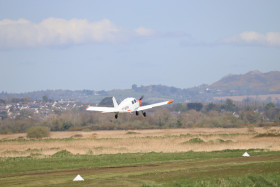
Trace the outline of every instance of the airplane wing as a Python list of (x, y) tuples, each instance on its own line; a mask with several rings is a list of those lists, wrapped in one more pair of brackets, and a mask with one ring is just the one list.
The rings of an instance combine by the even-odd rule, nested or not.
[(149, 105), (139, 107), (137, 110), (138, 111), (140, 111), (148, 109), (155, 107), (161, 106), (164, 105), (169, 104), (173, 102), (173, 100), (169, 100), (169, 101), (162, 102)]
[(119, 110), (113, 107), (95, 107), (89, 106), (85, 109), (88, 111), (98, 111), (103, 113), (118, 112), (119, 112)]

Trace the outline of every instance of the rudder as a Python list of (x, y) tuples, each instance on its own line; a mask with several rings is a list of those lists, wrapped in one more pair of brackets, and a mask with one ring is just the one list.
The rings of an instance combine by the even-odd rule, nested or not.
[(112, 97), (114, 108), (118, 108), (118, 104), (115, 98), (116, 97)]

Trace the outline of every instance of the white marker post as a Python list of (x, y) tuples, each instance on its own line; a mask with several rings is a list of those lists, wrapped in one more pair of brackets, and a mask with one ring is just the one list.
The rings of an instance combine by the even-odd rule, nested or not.
[(84, 181), (84, 180), (79, 174), (72, 180), (75, 181)]
[(250, 155), (246, 152), (241, 156), (246, 157), (250, 157)]

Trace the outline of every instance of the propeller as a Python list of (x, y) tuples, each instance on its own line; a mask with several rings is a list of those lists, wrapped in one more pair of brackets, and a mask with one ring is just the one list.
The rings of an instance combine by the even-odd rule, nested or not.
[(144, 97), (144, 95), (142, 95), (139, 100), (142, 100)]

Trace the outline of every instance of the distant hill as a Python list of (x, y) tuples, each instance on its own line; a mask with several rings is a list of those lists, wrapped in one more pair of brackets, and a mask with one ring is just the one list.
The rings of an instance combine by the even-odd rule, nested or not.
[(258, 71), (252, 71), (242, 75), (229, 75), (214, 83), (209, 86), (210, 89), (214, 90), (218, 90), (224, 94), (222, 95), (250, 95), (271, 94), (279, 94), (280, 92), (280, 72), (278, 71), (273, 71), (266, 73), (262, 73)]
[[(68, 100), (84, 102), (100, 103), (104, 98), (115, 96), (118, 102), (127, 97), (131, 97), (140, 98), (143, 94), (145, 97), (143, 102), (152, 103), (172, 99), (176, 102), (210, 102), (216, 99), (220, 99), (237, 96), (242, 96), (242, 98), (246, 98), (246, 96), (279, 94), (280, 98), (280, 71), (274, 71), (266, 73), (262, 73), (258, 71), (252, 71), (245, 74), (237, 75), (233, 75), (233, 74), (226, 76), (210, 85), (206, 85), (206, 84), (196, 87), (184, 89), (160, 85), (154, 85), (142, 86), (132, 85), (131, 89), (124, 89), (104, 91), (84, 90), (73, 91), (69, 90), (49, 90), (15, 94), (3, 93), (5, 92), (0, 93), (0, 99), (17, 98), (29, 97), (34, 100), (40, 100), (44, 96), (48, 96), (49, 99), (56, 100)], [(108, 105), (110, 100), (107, 98), (106, 102), (101, 104)], [(259, 98), (265, 98), (264, 96)]]

